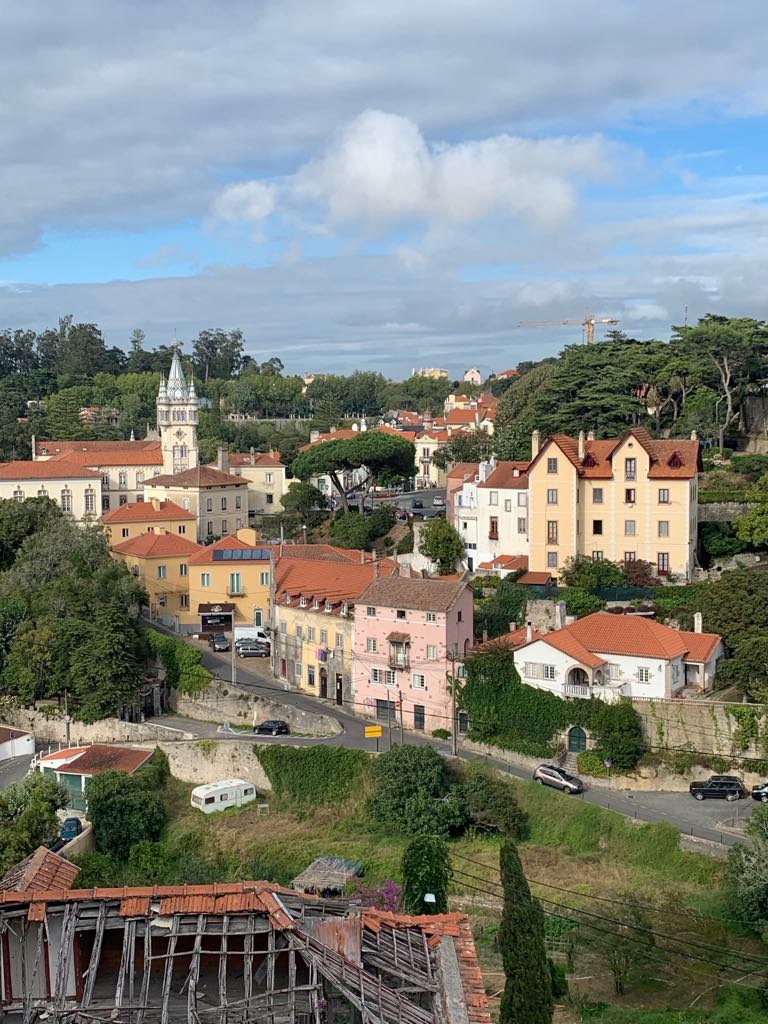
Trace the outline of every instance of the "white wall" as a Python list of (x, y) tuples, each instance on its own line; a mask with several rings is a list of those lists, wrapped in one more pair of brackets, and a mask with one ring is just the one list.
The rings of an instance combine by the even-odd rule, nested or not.
[(25, 755), (33, 756), (35, 752), (35, 743), (34, 736), (30, 733), (25, 733), (22, 735), (14, 738), (0, 744), (0, 761)]

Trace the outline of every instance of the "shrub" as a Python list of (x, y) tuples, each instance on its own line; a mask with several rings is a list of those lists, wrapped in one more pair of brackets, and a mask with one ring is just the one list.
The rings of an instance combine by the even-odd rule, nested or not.
[(147, 789), (156, 793), (164, 788), (171, 776), (167, 755), (157, 746), (149, 758), (134, 774), (133, 778)]
[(195, 695), (206, 689), (212, 680), (212, 673), (203, 667), (201, 651), (173, 636), (160, 633), (151, 629), (145, 633), (151, 654), (162, 662), (166, 670), (168, 685), (187, 695)]
[(165, 826), (167, 817), (165, 808), (156, 794), (145, 789), (141, 782), (123, 772), (108, 770), (90, 779), (85, 786), (89, 818), (92, 824), (97, 850), (121, 862), (126, 860), (132, 846), (142, 840), (157, 841)]
[(601, 778), (605, 778), (611, 776), (611, 769), (607, 768), (602, 757), (598, 751), (594, 750), (585, 750), (578, 754), (577, 760), (578, 770), (580, 774)]
[(567, 614), (580, 618), (605, 608), (605, 602), (585, 589), (577, 587), (566, 587), (558, 592), (556, 600), (565, 602)]
[(487, 829), (519, 840), (527, 837), (529, 827), (528, 816), (520, 807), (514, 786), (493, 775), (487, 770), (479, 766), (473, 766), (468, 769), (463, 786), (463, 790), (469, 815), (473, 823)]
[(368, 801), (368, 810), (377, 821), (404, 835), (441, 834), (461, 831), (467, 821), (467, 812), (461, 792), (450, 792), (445, 762), (432, 747), (403, 746), (393, 748), (380, 756), (373, 765), (372, 776), (373, 789)]
[(372, 546), (372, 537), (368, 519), (353, 510), (345, 513), (337, 513), (331, 524), (331, 539), (335, 545), (346, 548), (370, 550)]
[(432, 731), (431, 735), (435, 738), (445, 740), (449, 739), (451, 735), (450, 731), (444, 728), (439, 728)]
[(626, 579), (625, 574), (619, 566), (607, 560), (596, 560), (582, 554), (566, 559), (560, 575), (561, 581), (565, 586), (590, 590), (608, 587), (621, 587), (626, 585)]
[[(403, 900), (407, 912), (411, 914), (426, 914), (446, 913), (448, 909), (448, 899), (447, 894), (450, 871), (447, 843), (439, 837), (424, 835), (416, 838), (411, 841), (404, 852), (401, 867), (404, 881)], [(424, 896), (431, 893), (436, 900), (432, 903), (425, 903)]]
[(369, 757), (364, 751), (330, 746), (292, 747), (282, 745), (256, 746), (252, 749), (263, 766), (277, 797), (300, 804), (316, 804), (343, 803), (359, 792), (363, 786), (368, 771)]

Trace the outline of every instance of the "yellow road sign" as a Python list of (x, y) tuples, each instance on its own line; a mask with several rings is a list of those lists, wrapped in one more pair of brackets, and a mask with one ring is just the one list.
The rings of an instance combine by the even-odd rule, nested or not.
[(382, 726), (378, 725), (373, 726), (365, 726), (365, 738), (380, 738), (382, 735)]

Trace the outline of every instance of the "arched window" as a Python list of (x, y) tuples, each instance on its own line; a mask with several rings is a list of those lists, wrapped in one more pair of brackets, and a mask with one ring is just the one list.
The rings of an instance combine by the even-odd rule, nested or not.
[(85, 507), (85, 514), (95, 513), (96, 509), (96, 497), (94, 489), (92, 487), (88, 487), (85, 491), (84, 499)]
[(48, 493), (45, 487), (41, 487), (37, 492), (37, 496), (40, 498), (46, 498), (48, 497)]
[(26, 499), (23, 491), (19, 488), (16, 488), (13, 493), (13, 497), (15, 501), (22, 502)]
[(64, 514), (71, 514), (72, 510), (72, 491), (66, 487), (61, 492), (61, 509)]

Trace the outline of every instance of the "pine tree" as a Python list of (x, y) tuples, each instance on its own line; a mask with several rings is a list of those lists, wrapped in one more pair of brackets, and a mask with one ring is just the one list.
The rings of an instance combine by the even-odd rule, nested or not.
[(551, 976), (544, 943), (544, 916), (539, 904), (531, 895), (515, 844), (510, 840), (501, 846), (500, 859), (501, 880), (504, 893), (504, 905), (498, 940), (506, 978), (500, 1013), (500, 1024), (551, 1024), (553, 1009)]

